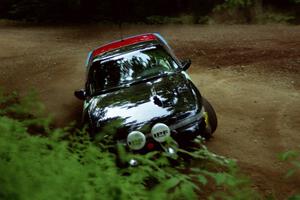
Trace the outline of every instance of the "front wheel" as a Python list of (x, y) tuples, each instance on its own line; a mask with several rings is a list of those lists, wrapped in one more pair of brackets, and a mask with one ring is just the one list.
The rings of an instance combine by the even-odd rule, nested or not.
[(207, 118), (206, 122), (207, 124), (206, 128), (201, 134), (201, 136), (205, 138), (207, 140), (211, 138), (217, 127), (218, 123), (217, 116), (215, 111), (211, 104), (203, 97), (202, 98), (202, 104), (204, 108), (206, 113), (207, 113)]

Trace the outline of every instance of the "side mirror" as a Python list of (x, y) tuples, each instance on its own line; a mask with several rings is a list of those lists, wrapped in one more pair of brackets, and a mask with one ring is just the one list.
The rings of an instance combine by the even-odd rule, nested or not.
[(190, 59), (186, 59), (181, 61), (182, 67), (183, 70), (187, 70), (190, 66), (191, 64), (191, 60)]
[(86, 98), (86, 93), (84, 89), (79, 89), (81, 90), (76, 90), (74, 93), (75, 97), (76, 97), (81, 100), (85, 100)]

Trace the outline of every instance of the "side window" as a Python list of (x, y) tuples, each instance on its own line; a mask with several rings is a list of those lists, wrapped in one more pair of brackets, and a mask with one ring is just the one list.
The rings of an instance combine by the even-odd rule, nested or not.
[(95, 82), (94, 84), (93, 73), (94, 69), (91, 67), (88, 73), (88, 75), (86, 85), (85, 84), (87, 94), (90, 95), (94, 92), (94, 88), (95, 88), (94, 86)]
[(90, 81), (89, 78), (86, 82), (85, 87), (86, 94), (89, 96), (92, 94), (92, 90)]

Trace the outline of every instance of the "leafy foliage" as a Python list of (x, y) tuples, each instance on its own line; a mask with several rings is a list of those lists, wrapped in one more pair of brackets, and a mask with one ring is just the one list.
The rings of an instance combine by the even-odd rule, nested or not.
[[(207, 17), (211, 17), (215, 10), (223, 10), (230, 13), (234, 9), (239, 9), (246, 13), (251, 9), (256, 7), (258, 1), (264, 9), (271, 7), (284, 13), (288, 11), (292, 11), (291, 15), (299, 20), (297, 12), (299, 9), (299, 0), (281, 0), (283, 1), (274, 0), (193, 0), (186, 1), (180, 0), (145, 0), (141, 1), (137, 0), (1, 0), (0, 5), (0, 17), (5, 18), (38, 22), (57, 21), (109, 21), (117, 23), (124, 22), (135, 22), (140, 21), (148, 23), (208, 23)], [(253, 12), (250, 17), (254, 18), (259, 17)], [(242, 16), (236, 16), (237, 19)]]
[(258, 17), (261, 19), (259, 21), (262, 23), (270, 23), (268, 22), (275, 23), (285, 23), (295, 20), (295, 16), (294, 16), (290, 14), (283, 14), (271, 12), (267, 12), (262, 15)]
[(248, 7), (252, 5), (253, 5), (253, 0), (225, 0), (225, 2), (224, 3), (219, 5), (217, 8), (218, 9), (231, 9), (240, 7), (243, 8)]
[[(151, 152), (145, 155), (137, 155), (126, 152), (122, 145), (117, 145), (117, 153), (111, 153), (108, 149), (107, 144), (114, 145), (114, 141), (104, 137), (102, 141), (95, 143), (91, 141), (85, 129), (80, 130), (69, 127), (58, 129), (51, 128), (49, 118), (41, 116), (37, 117), (40, 113), (41, 106), (31, 97), (19, 98), (17, 94), (7, 95), (1, 93), (0, 102), (1, 111), (0, 118), (0, 173), (0, 199), (7, 199), (198, 199), (202, 194), (211, 199), (259, 199), (256, 193), (250, 188), (249, 181), (240, 175), (236, 163), (233, 161), (209, 152), (205, 147), (195, 149), (193, 152), (177, 149), (179, 157), (170, 157), (166, 152)], [(117, 160), (126, 164), (132, 157), (140, 163), (137, 167), (125, 166), (119, 167)], [(185, 162), (187, 158), (195, 163)], [(172, 144), (172, 140), (168, 144)]]
[[(284, 152), (279, 155), (279, 158), (281, 161), (290, 163), (292, 166), (293, 167), (289, 169), (286, 174), (286, 178), (292, 177), (293, 176), (298, 172), (300, 172), (300, 151), (298, 150), (290, 150), (285, 152)], [(299, 200), (300, 198), (300, 194), (294, 194), (287, 199), (290, 200)]]
[(279, 159), (282, 161), (290, 162), (292, 165), (294, 167), (287, 171), (286, 177), (288, 177), (292, 176), (298, 171), (300, 171), (300, 153), (299, 151), (291, 150), (289, 151), (287, 151), (281, 154), (280, 153)]

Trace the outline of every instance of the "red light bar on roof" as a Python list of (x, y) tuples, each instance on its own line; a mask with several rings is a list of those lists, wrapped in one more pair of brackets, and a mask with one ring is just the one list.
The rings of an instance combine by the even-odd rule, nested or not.
[(133, 45), (131, 44), (136, 44), (142, 42), (148, 41), (152, 41), (157, 39), (155, 35), (153, 34), (143, 34), (145, 35), (140, 35), (128, 38), (114, 42), (111, 43), (100, 47), (98, 49), (94, 50), (92, 54), (93, 56), (94, 57), (103, 53), (126, 46)]

